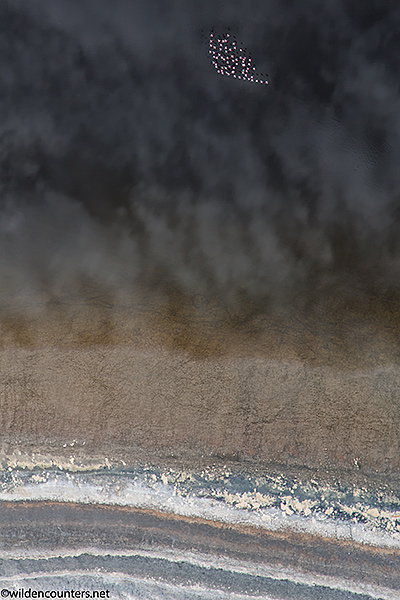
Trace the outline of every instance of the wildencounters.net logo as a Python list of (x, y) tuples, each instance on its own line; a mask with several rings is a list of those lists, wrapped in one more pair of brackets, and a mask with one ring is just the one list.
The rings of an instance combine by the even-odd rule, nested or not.
[(85, 590), (34, 590), (30, 588), (26, 589), (11, 590), (4, 588), (0, 591), (1, 598), (30, 598), (34, 599), (43, 598), (68, 598), (85, 599), (110, 598), (110, 594), (109, 590), (91, 590), (93, 591)]

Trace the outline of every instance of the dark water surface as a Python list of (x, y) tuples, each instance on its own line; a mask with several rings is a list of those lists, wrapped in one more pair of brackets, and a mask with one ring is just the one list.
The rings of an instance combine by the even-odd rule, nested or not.
[[(199, 473), (216, 465), (235, 464), (246, 486), (232, 493), (230, 480), (220, 480), (218, 489), (244, 510), (262, 510), (258, 499), (243, 494), (263, 494), (251, 478), (258, 468), (261, 477), (284, 478), (285, 484), (269, 508), (313, 522), (312, 499), (301, 494), (313, 480), (320, 488), (317, 505), (329, 518), (377, 528), (397, 540), (400, 454), (400, 387), (399, 104), (399, 9), (390, 1), (287, 2), (248, 0), (221, 2), (181, 0), (0, 0), (0, 456), (4, 501), (72, 501), (77, 487), (89, 486), (88, 504), (95, 502), (88, 472), (151, 463), (155, 470), (169, 460), (176, 471)], [(223, 37), (229, 30), (261, 73), (268, 73), (268, 86), (218, 74), (208, 54), (210, 30)], [(80, 470), (88, 478), (70, 489), (63, 479), (53, 495), (51, 478), (61, 467), (66, 474)], [(138, 597), (166, 597), (173, 592), (142, 588)], [(19, 478), (21, 468), (32, 478), (29, 495)], [(248, 593), (273, 593), (249, 583)], [(300, 477), (296, 495), (287, 489)]]

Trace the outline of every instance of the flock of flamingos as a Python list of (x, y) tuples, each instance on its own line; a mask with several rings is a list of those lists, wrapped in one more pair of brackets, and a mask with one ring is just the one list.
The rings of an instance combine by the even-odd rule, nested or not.
[(269, 84), (266, 79), (257, 77), (256, 72), (256, 68), (253, 63), (251, 55), (247, 55), (244, 49), (238, 46), (235, 36), (232, 36), (230, 32), (226, 33), (223, 37), (217, 37), (213, 30), (210, 35), (209, 46), (209, 52), (211, 56), (212, 63), (219, 74), (239, 79), (261, 84)]

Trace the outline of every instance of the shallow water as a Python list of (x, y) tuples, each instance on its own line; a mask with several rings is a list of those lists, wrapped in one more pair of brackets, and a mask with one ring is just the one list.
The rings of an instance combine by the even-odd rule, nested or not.
[(2, 472), (0, 495), (2, 510), (0, 516), (0, 583), (3, 589), (90, 590), (103, 589), (118, 597), (224, 598), (228, 592), (235, 597), (298, 598), (397, 598), (399, 589), (400, 499), (389, 491), (378, 496), (363, 488), (319, 484), (314, 480), (287, 479), (282, 475), (249, 475), (236, 466), (183, 471), (168, 467), (161, 468), (146, 464), (123, 470), (109, 469), (75, 472), (24, 469)]
[[(387, 3), (317, 3), (235, 0), (227, 3), (151, 0), (139, 4), (127, 0), (3, 0), (0, 5), (0, 369), (1, 553), (1, 578), (26, 579), (23, 551), (37, 552), (41, 530), (57, 556), (37, 559), (38, 581), (107, 586), (119, 597), (226, 597), (231, 580), (232, 594), (263, 597), (397, 597), (400, 441), (399, 214), (399, 13)], [(259, 74), (268, 73), (268, 86), (233, 79), (215, 69), (208, 53), (211, 29), (223, 40), (228, 30)], [(145, 548), (121, 522), (125, 507), (136, 521), (154, 511), (154, 535), (164, 548)], [(274, 571), (254, 576), (254, 561), (273, 569), (265, 550), (252, 557), (256, 536), (253, 526), (279, 547)], [(246, 539), (240, 559), (248, 563), (248, 573), (235, 567), (225, 537), (242, 523)], [(172, 540), (181, 540), (192, 588), (170, 587), (178, 569)], [(112, 537), (111, 529), (101, 537), (101, 515), (114, 515), (116, 534), (128, 547), (114, 547), (116, 559), (101, 555)], [(59, 558), (63, 545), (72, 531), (80, 553)], [(200, 572), (206, 562), (224, 558), (223, 571)], [(293, 569), (279, 588), (277, 572), (285, 567)], [(196, 518), (209, 528), (202, 547)], [(191, 541), (203, 557), (188, 556)], [(134, 575), (145, 560), (146, 578)], [(173, 534), (164, 538), (168, 513)], [(125, 572), (123, 553), (132, 552)], [(380, 592), (358, 586), (381, 585)]]

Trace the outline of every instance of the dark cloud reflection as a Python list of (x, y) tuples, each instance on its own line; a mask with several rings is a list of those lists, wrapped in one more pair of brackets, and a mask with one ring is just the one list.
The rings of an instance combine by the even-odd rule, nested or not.
[[(338, 316), (347, 323), (372, 322), (396, 338), (400, 247), (398, 238), (400, 177), (399, 172), (399, 10), (393, 2), (315, 2), (239, 1), (221, 2), (102, 0), (2, 0), (0, 4), (0, 114), (0, 176), (2, 215), (0, 225), (2, 301), (5, 308), (22, 286), (43, 305), (69, 294), (85, 300), (83, 290), (88, 282), (114, 303), (126, 289), (132, 298), (138, 290), (150, 290), (161, 303), (172, 293), (196, 313), (195, 295), (211, 300), (219, 318), (250, 320), (272, 314), (305, 315), (314, 325), (323, 321), (325, 330), (336, 327)], [(219, 76), (210, 62), (205, 41), (211, 29), (226, 31), (228, 27), (253, 57), (259, 71), (269, 75), (269, 85), (263, 87)]]

